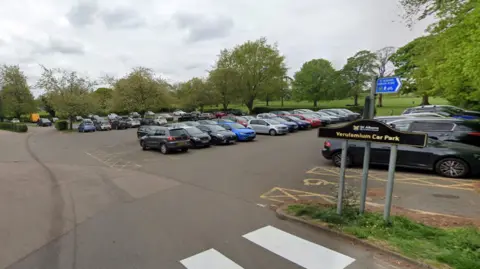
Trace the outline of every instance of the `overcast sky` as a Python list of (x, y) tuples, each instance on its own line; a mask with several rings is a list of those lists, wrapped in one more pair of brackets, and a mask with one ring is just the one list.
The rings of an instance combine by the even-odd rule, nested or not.
[(106, 75), (122, 76), (135, 66), (142, 66), (151, 68), (172, 82), (189, 79), (194, 76), (203, 76), (212, 65), (221, 49), (265, 36), (269, 42), (277, 42), (281, 51), (286, 57), (292, 75), (304, 62), (316, 58), (327, 58), (339, 69), (346, 62), (346, 58), (363, 49), (376, 50), (386, 46), (398, 47), (423, 34), (426, 23), (417, 24), (413, 29), (408, 29), (400, 17), (401, 11), (396, 0), (235, 0), (89, 0), (85, 1), (63, 0), (0, 0), (0, 64), (18, 64), (29, 77), (29, 82), (34, 83), (40, 74), (39, 63), (49, 67), (72, 69), (95, 78)]

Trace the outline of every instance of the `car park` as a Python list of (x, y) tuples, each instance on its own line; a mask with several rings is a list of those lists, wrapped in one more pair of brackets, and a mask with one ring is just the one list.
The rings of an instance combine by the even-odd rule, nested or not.
[(289, 121), (286, 120), (280, 117), (277, 117), (270, 119), (273, 120), (281, 124), (287, 125), (289, 132), (294, 132), (298, 131), (299, 127), (297, 123)]
[(232, 131), (237, 137), (237, 141), (251, 141), (255, 139), (256, 137), (256, 131), (252, 129), (244, 127), (244, 126), (234, 122), (225, 122), (223, 123), (219, 123), (219, 125), (229, 131)]
[(182, 124), (184, 124), (188, 126), (194, 126), (194, 127), (199, 125), (201, 124), (196, 121), (185, 121), (187, 122), (182, 122)]
[(234, 132), (226, 130), (226, 129), (217, 124), (210, 125), (206, 124), (207, 125), (200, 125), (196, 127), (211, 137), (211, 143), (214, 144), (228, 144), (233, 143), (237, 140), (237, 136)]
[(272, 111), (269, 113), (274, 114), (278, 116), (283, 116), (290, 115), (291, 113), (287, 111)]
[(190, 146), (190, 138), (188, 134), (185, 129), (181, 128), (173, 128), (158, 126), (152, 126), (148, 132), (145, 136), (141, 137), (139, 141), (141, 146), (143, 150), (155, 149), (159, 149), (162, 154), (167, 154), (173, 151), (178, 151), (187, 152)]
[(37, 122), (37, 125), (41, 127), (48, 127), (52, 126), (52, 122), (48, 119), (44, 118), (40, 118)]
[(317, 113), (306, 113), (301, 115), (314, 119), (316, 119), (320, 121), (320, 126), (326, 126), (331, 124), (331, 119), (321, 116)]
[(221, 118), (223, 119), (217, 119), (213, 120), (215, 121), (219, 124), (228, 123), (233, 123), (235, 122), (229, 119), (225, 119)]
[(480, 146), (480, 122), (476, 121), (471, 121), (452, 118), (443, 119), (437, 118), (406, 118), (390, 122), (389, 122), (393, 127), (401, 131), (414, 132), (423, 132), (427, 133), (429, 137), (434, 137), (439, 140), (459, 142), (474, 146)]
[(185, 114), (188, 114), (184, 111), (180, 110), (175, 110), (173, 113), (174, 116), (181, 116)]
[(309, 122), (302, 120), (294, 116), (290, 116), (286, 115), (288, 116), (281, 116), (279, 117), (287, 121), (296, 123), (298, 126), (300, 130), (305, 130), (311, 128), (311, 126)]
[(317, 118), (310, 116), (309, 116), (305, 114), (293, 114), (292, 116), (296, 117), (301, 120), (307, 121), (310, 125), (312, 128), (319, 127), (322, 125), (322, 121)]
[(78, 132), (95, 132), (96, 130), (96, 129), (94, 125), (93, 121), (89, 120), (84, 120), (79, 124), (78, 128)]
[[(397, 161), (397, 167), (403, 167), (434, 171), (441, 176), (455, 178), (463, 178), (472, 175), (476, 175), (480, 174), (480, 148), (476, 147), (466, 146), (465, 144), (438, 140), (429, 138), (426, 148), (422, 148), (402, 145), (398, 146)], [(327, 159), (332, 160), (333, 164), (337, 166), (341, 165), (342, 141), (338, 140), (326, 140), (321, 154)], [(389, 162), (390, 146), (385, 144), (373, 143), (371, 145), (370, 163), (387, 166)], [(361, 165), (363, 161), (365, 142), (349, 141), (347, 153), (347, 166)]]
[(128, 128), (136, 128), (140, 126), (141, 125), (140, 120), (128, 117), (126, 120), (125, 119)]
[(190, 138), (190, 143), (191, 147), (195, 148), (204, 147), (209, 147), (210, 143), (211, 137), (200, 129), (196, 127), (190, 126), (182, 128), (185, 129)]
[(213, 114), (209, 113), (201, 113), (198, 117), (199, 120), (213, 119), (216, 117)]
[(97, 131), (107, 131), (112, 129), (112, 127), (110, 123), (106, 120), (104, 118), (103, 120), (99, 120), (94, 122), (94, 125)]
[(230, 114), (225, 116), (221, 118), (224, 119), (228, 119), (234, 122), (236, 122), (246, 127), (248, 127), (248, 120), (245, 118), (241, 116), (237, 116), (232, 114)]
[(289, 132), (288, 127), (284, 124), (283, 124), (271, 119), (263, 119), (259, 118), (261, 119), (257, 119), (251, 120), (249, 121), (249, 125), (256, 133), (263, 134), (270, 134), (271, 136), (282, 135), (286, 134)]

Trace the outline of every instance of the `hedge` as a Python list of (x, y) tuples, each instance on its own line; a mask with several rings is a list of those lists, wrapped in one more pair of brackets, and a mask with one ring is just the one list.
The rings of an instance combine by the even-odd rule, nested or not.
[(23, 133), (28, 131), (28, 126), (22, 123), (16, 123), (0, 122), (0, 129), (2, 130), (6, 130), (10, 131)]
[(54, 125), (55, 125), (55, 128), (60, 131), (65, 130), (69, 129), (68, 128), (68, 123), (69, 125), (68, 121), (64, 120), (57, 120)]

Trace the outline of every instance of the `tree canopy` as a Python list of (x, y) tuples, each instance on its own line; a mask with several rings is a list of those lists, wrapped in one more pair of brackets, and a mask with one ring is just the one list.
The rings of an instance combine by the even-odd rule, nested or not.
[(13, 116), (19, 119), (22, 114), (26, 114), (34, 112), (37, 110), (34, 98), (29, 88), (26, 77), (17, 65), (5, 65), (0, 68), (0, 84), (2, 88), (0, 92), (0, 96), (2, 107), (1, 107), (3, 114)]

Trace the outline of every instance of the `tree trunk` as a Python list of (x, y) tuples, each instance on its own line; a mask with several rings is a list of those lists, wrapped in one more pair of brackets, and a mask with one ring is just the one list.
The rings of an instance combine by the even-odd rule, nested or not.
[(200, 105), (200, 112), (202, 112), (203, 114), (204, 109), (204, 105)]
[(254, 99), (251, 99), (246, 102), (245, 103), (245, 104), (247, 107), (249, 111), (249, 114), (252, 114), (253, 113), (253, 109)]
[(222, 103), (224, 113), (225, 112), (226, 112), (228, 108), (228, 103)]
[(354, 97), (354, 106), (358, 106), (358, 94), (355, 94)]
[(70, 119), (69, 122), (69, 130), (73, 130), (73, 121), (74, 117), (72, 116), (70, 116), (69, 119)]
[(421, 105), (430, 105), (429, 101), (429, 97), (428, 94), (423, 94), (422, 98), (422, 102)]
[(267, 94), (266, 99), (266, 105), (268, 108), (269, 105), (269, 100), (270, 102), (269, 97)]
[(383, 107), (383, 95), (381, 94), (379, 94), (378, 99), (378, 105), (376, 106), (380, 107)]
[(284, 105), (284, 97), (281, 97), (281, 107), (285, 106)]
[(318, 105), (318, 100), (314, 100), (313, 103), (314, 107), (317, 107)]

